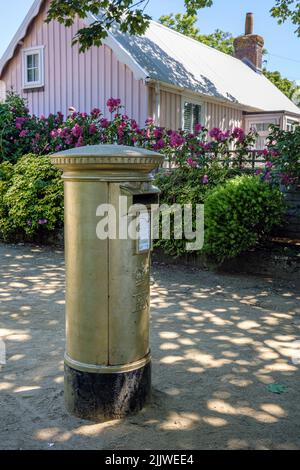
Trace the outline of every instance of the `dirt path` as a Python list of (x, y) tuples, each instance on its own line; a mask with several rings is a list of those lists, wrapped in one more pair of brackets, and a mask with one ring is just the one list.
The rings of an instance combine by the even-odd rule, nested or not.
[[(7, 449), (266, 449), (300, 449), (300, 366), (293, 362), (293, 342), (300, 339), (300, 292), (290, 283), (255, 278), (213, 274), (179, 267), (153, 266), (152, 307), (153, 403), (141, 413), (128, 419), (104, 424), (94, 424), (76, 419), (66, 413), (63, 403), (64, 299), (64, 274), (63, 253), (46, 249), (0, 245), (0, 335), (6, 342), (8, 363), (0, 368), (0, 449)], [(271, 383), (283, 384), (288, 388), (284, 394), (272, 394), (267, 387)]]

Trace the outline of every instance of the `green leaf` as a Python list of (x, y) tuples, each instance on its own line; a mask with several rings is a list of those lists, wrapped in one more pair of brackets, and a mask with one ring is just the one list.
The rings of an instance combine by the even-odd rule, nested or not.
[(274, 383), (276, 384), (269, 384), (267, 387), (268, 391), (272, 393), (279, 394), (281, 394), (287, 391), (288, 387), (286, 385), (282, 384), (278, 384)]

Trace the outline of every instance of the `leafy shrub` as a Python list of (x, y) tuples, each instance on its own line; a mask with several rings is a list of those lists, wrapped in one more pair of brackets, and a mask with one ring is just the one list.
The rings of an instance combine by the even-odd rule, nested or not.
[(18, 163), (15, 165), (5, 162), (0, 165), (0, 234), (2, 239), (9, 240), (17, 240), (23, 238), (27, 240), (35, 239), (41, 235), (54, 231), (63, 225), (63, 183), (61, 179), (60, 171), (53, 166), (49, 158), (45, 156), (38, 158), (34, 155), (26, 155), (19, 159)]
[(272, 179), (285, 185), (299, 183), (300, 179), (300, 125), (297, 125), (294, 131), (285, 131), (276, 126), (271, 126), (271, 131), (268, 140), (268, 150), (269, 154), (266, 157), (269, 174)]
[(270, 127), (270, 133), (267, 140), (267, 148), (258, 152), (265, 160), (265, 164), (264, 168), (260, 168), (255, 172), (264, 181), (270, 182), (272, 184), (285, 186), (287, 187), (291, 185), (299, 184), (300, 180), (300, 125), (297, 125), (293, 131), (287, 131), (281, 130), (278, 126), (272, 125)]
[[(208, 193), (217, 186), (226, 182), (228, 178), (235, 176), (235, 170), (226, 169), (214, 162), (208, 169), (187, 167), (180, 167), (168, 173), (163, 172), (156, 174), (155, 183), (161, 190), (160, 203), (169, 205), (176, 204), (203, 204)], [(155, 246), (161, 248), (168, 254), (175, 256), (183, 255), (186, 251), (186, 239), (178, 240), (173, 237), (169, 240), (162, 239), (155, 241)], [(173, 222), (171, 218), (171, 230), (173, 227)], [(170, 231), (172, 236), (173, 230)]]
[[(202, 253), (209, 255), (214, 261), (221, 262), (226, 259), (233, 257), (255, 245), (277, 225), (280, 224), (284, 209), (283, 197), (279, 189), (261, 181), (257, 176), (244, 176), (234, 177), (233, 172), (216, 165), (203, 174), (203, 170), (182, 168), (174, 170), (171, 174), (159, 174), (156, 178), (156, 183), (162, 191), (161, 196), (161, 203), (171, 204), (204, 204), (205, 214), (205, 244)], [(186, 239), (178, 240), (173, 237), (169, 240), (160, 239), (154, 244), (168, 254), (178, 256), (186, 254)]]
[(71, 148), (102, 143), (114, 143), (151, 149), (162, 153), (170, 160), (183, 167), (207, 167), (221, 159), (225, 167), (230, 158), (230, 149), (235, 148), (235, 157), (231, 163), (232, 167), (241, 168), (255, 139), (255, 135), (251, 132), (247, 135), (241, 128), (225, 131), (215, 128), (209, 131), (200, 124), (196, 125), (193, 134), (182, 130), (172, 130), (156, 126), (151, 118), (147, 119), (143, 128), (133, 119), (125, 115), (120, 99), (109, 99), (107, 103), (110, 119), (104, 116), (100, 109), (95, 108), (88, 114), (75, 111), (65, 118), (61, 113), (38, 117), (29, 115), (25, 100), (11, 93), (7, 97), (6, 102), (0, 105), (0, 161), (8, 161), (15, 163), (19, 157), (27, 153), (34, 153), (38, 155), (44, 155)]
[(217, 187), (210, 192), (205, 200), (205, 240), (204, 251), (212, 256), (218, 261), (222, 261), (227, 258), (231, 258), (248, 249), (256, 245), (258, 241), (271, 232), (274, 226), (280, 225), (284, 211), (283, 196), (279, 189), (261, 181), (259, 178), (251, 176), (240, 176), (226, 182), (225, 184)]

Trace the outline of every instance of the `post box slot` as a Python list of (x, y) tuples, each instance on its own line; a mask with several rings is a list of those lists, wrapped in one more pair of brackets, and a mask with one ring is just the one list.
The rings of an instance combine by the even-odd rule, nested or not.
[(156, 194), (140, 194), (138, 195), (133, 195), (133, 204), (141, 204), (146, 205), (157, 204), (158, 202), (158, 195)]
[(121, 186), (121, 190), (123, 194), (126, 194), (132, 197), (132, 203), (135, 204), (141, 204), (145, 205), (158, 204), (160, 191), (155, 187), (151, 185), (145, 188), (145, 189), (132, 186), (127, 185), (129, 186)]

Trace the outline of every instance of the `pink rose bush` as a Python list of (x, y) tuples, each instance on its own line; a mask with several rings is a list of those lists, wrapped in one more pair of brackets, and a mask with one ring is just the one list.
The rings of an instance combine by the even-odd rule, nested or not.
[[(232, 168), (241, 171), (247, 169), (247, 162), (253, 151), (256, 135), (253, 129), (247, 135), (244, 130), (238, 127), (225, 131), (215, 127), (210, 130), (206, 129), (202, 124), (196, 124), (194, 132), (188, 132), (182, 129), (173, 130), (155, 125), (152, 118), (148, 118), (143, 127), (124, 113), (124, 109), (119, 98), (110, 98), (107, 102), (108, 113), (104, 113), (98, 108), (92, 109), (90, 113), (77, 112), (74, 108), (70, 108), (70, 114), (65, 118), (60, 112), (39, 118), (30, 114), (23, 99), (11, 93), (3, 106), (6, 112), (0, 114), (0, 128), (4, 127), (2, 142), (0, 149), (0, 161), (8, 160), (14, 163), (24, 154), (31, 153), (38, 155), (44, 155), (80, 146), (99, 144), (118, 144), (141, 147), (163, 153), (167, 160), (180, 167), (195, 168), (208, 168), (212, 165), (219, 164), (226, 168)], [(284, 139), (283, 135), (276, 131), (267, 148), (255, 154), (257, 158), (265, 160), (265, 167), (263, 171), (259, 170), (259, 176), (269, 182), (276, 180), (284, 184), (294, 183), (295, 169), (287, 165), (284, 155), (284, 145), (277, 145), (275, 141), (279, 138)], [(7, 117), (5, 122), (1, 120), (3, 115)]]
[[(110, 98), (107, 102), (108, 113), (104, 113), (98, 108), (94, 108), (89, 114), (76, 111), (73, 107), (69, 109), (70, 113), (65, 119), (61, 112), (39, 117), (31, 116), (22, 99), (16, 95), (12, 94), (8, 96), (6, 107), (9, 115), (10, 124), (6, 130), (5, 140), (6, 146), (1, 149), (1, 159), (16, 162), (21, 155), (28, 153), (43, 155), (52, 153), (71, 148), (102, 143), (110, 143), (141, 147), (164, 153), (167, 159), (173, 161), (176, 165), (195, 168), (200, 166), (207, 165), (219, 159), (225, 160), (229, 158), (229, 150), (234, 147), (245, 157), (254, 139), (254, 134), (245, 135), (243, 130), (238, 128), (224, 132), (217, 128), (208, 131), (201, 123), (196, 125), (193, 133), (182, 130), (172, 130), (161, 127), (155, 125), (152, 118), (148, 118), (143, 127), (124, 113), (120, 98)], [(238, 160), (232, 164), (241, 165), (241, 161)]]
[(300, 126), (297, 126), (293, 132), (285, 131), (276, 126), (272, 125), (270, 128), (270, 133), (267, 142), (267, 146), (265, 149), (258, 152), (259, 156), (264, 160), (264, 167), (257, 172), (261, 178), (263, 180), (272, 184), (281, 185), (285, 187), (293, 186), (299, 184), (300, 180)]

